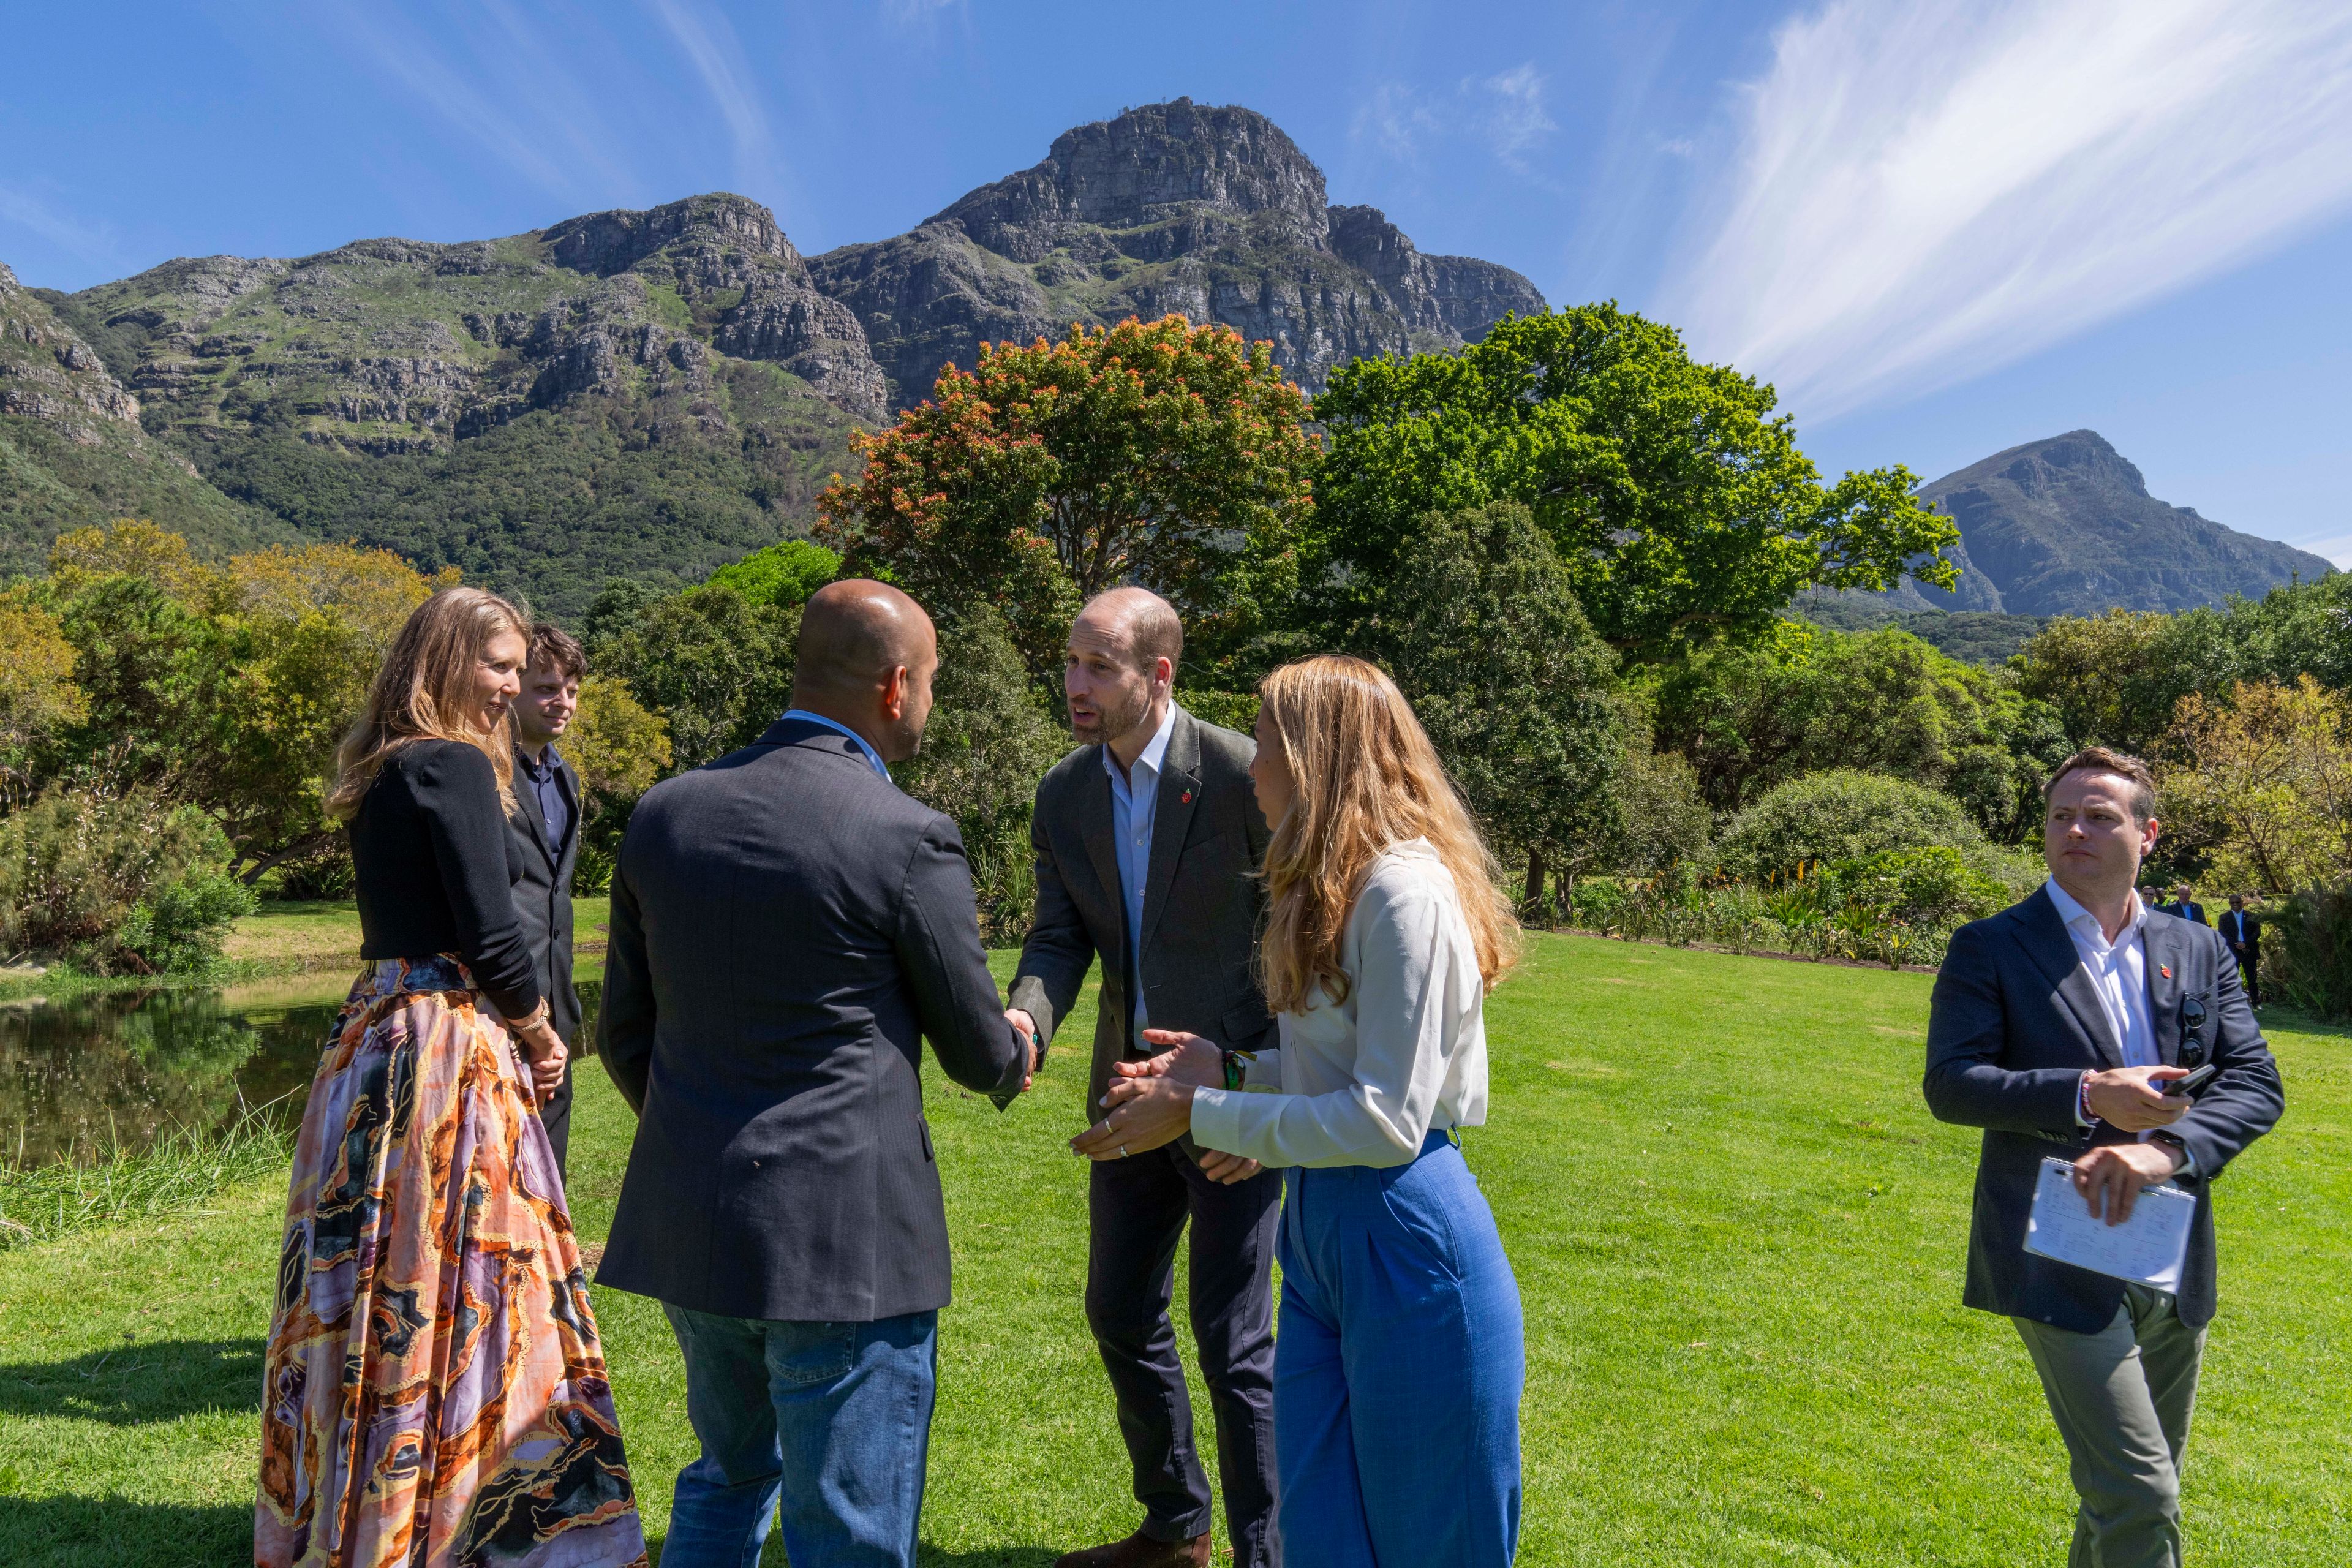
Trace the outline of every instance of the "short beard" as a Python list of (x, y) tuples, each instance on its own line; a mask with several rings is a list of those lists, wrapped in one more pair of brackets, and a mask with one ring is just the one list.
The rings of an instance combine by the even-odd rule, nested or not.
[(1097, 701), (1097, 718), (1102, 739), (1097, 743), (1109, 744), (1127, 736), (1144, 721), (1150, 711), (1152, 700), (1148, 689), (1132, 708), (1116, 711)]

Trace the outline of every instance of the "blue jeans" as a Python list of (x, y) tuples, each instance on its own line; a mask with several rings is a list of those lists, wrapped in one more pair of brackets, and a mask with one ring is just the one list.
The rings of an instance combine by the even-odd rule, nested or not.
[(1289, 1171), (1281, 1241), (1283, 1289), (1275, 1370), (1275, 1430), (1281, 1549), (1285, 1568), (1507, 1568), (1515, 1553), (1522, 1505), (1518, 1414), (1525, 1373), (1521, 1301), (1492, 1215), (1457, 1148), (1433, 1131), (1415, 1163), (1393, 1169), (1357, 1166)]
[(794, 1568), (913, 1568), (935, 1393), (937, 1312), (928, 1311), (861, 1323), (746, 1320), (664, 1305), (686, 1361), (689, 1420), (703, 1452), (677, 1476), (664, 1568), (754, 1568), (779, 1503), (786, 1549)]

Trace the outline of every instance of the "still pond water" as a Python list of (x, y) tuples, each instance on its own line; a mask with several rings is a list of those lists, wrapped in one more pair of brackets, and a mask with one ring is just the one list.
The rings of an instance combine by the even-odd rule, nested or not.
[[(251, 1108), (294, 1121), (350, 983), (348, 974), (322, 974), (226, 990), (171, 989), (0, 1003), (0, 1163), (37, 1164), (58, 1159), (103, 1160), (115, 1148), (135, 1152), (173, 1129), (213, 1130), (231, 1123)], [(580, 985), (586, 1028), (593, 1028), (599, 986), (592, 982)]]

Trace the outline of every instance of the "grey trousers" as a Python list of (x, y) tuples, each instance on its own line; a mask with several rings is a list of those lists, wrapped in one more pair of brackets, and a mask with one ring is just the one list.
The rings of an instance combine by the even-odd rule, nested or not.
[(2179, 1568), (2179, 1478), (2206, 1331), (2181, 1323), (2171, 1295), (2134, 1284), (2112, 1322), (2096, 1333), (2082, 1333), (2024, 1319), (2012, 1319), (2041, 1377), (2048, 1402), (2071, 1457), (2071, 1477), (2080, 1501), (2068, 1568)]

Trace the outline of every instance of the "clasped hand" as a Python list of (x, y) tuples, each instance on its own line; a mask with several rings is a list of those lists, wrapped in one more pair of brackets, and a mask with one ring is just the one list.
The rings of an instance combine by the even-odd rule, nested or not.
[(534, 1026), (517, 1031), (526, 1061), (529, 1065), (536, 1103), (542, 1106), (551, 1102), (562, 1085), (569, 1052), (551, 1025), (542, 1020)]
[[(1165, 1145), (1189, 1131), (1195, 1089), (1221, 1087), (1223, 1054), (1215, 1044), (1195, 1034), (1147, 1028), (1143, 1036), (1150, 1044), (1170, 1047), (1142, 1062), (1112, 1063), (1113, 1079), (1101, 1103), (1106, 1116), (1071, 1142), (1073, 1151), (1098, 1161), (1120, 1159)], [(1229, 1185), (1257, 1174), (1260, 1163), (1224, 1152), (1202, 1150), (1198, 1160), (1201, 1170), (1213, 1180)]]

